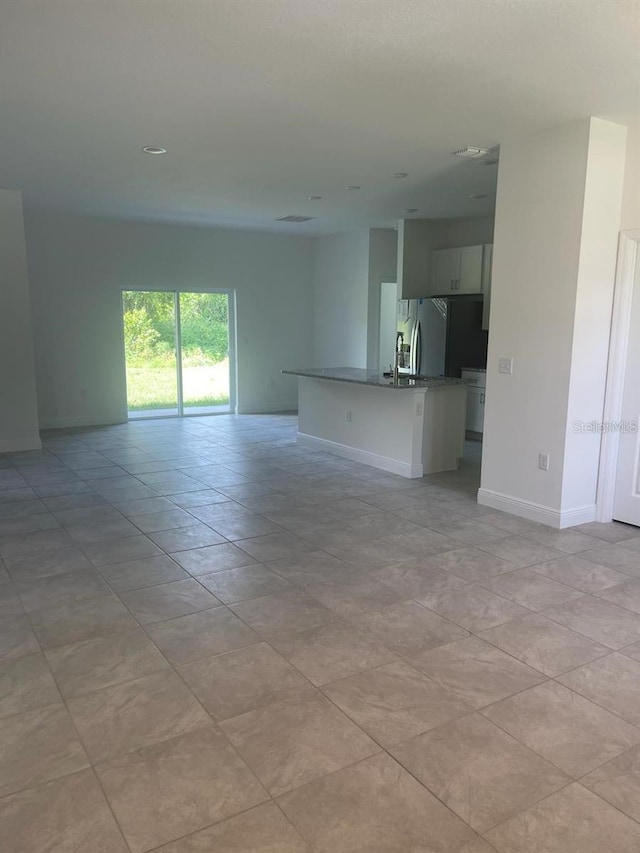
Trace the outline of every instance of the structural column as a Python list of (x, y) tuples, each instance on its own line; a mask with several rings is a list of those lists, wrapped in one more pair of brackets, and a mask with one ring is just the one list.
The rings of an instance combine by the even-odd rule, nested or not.
[[(503, 143), (501, 150), (496, 209), (484, 441), (480, 503), (560, 527), (594, 520), (601, 434), (583, 426), (602, 419), (625, 160), (626, 127), (593, 118), (569, 123), (526, 139)], [(499, 372), (500, 359), (513, 359), (512, 373)], [(548, 471), (539, 467), (539, 455), (548, 456)]]

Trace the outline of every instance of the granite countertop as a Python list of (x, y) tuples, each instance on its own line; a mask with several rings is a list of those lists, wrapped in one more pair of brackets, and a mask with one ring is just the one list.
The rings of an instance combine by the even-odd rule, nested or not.
[(467, 381), (459, 378), (431, 377), (423, 377), (415, 379), (400, 375), (399, 385), (394, 385), (392, 378), (383, 376), (380, 372), (359, 368), (342, 367), (332, 368), (284, 369), (282, 373), (310, 378), (352, 383), (389, 388), (397, 390), (445, 387), (453, 385), (467, 385)]

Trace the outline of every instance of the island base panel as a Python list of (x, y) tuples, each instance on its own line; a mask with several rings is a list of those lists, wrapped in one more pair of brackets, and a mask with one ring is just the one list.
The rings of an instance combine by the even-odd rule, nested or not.
[(461, 385), (398, 392), (393, 389), (299, 377), (299, 444), (311, 449), (327, 451), (407, 478), (418, 478), (425, 474), (456, 469), (463, 452), (466, 405), (466, 387)]

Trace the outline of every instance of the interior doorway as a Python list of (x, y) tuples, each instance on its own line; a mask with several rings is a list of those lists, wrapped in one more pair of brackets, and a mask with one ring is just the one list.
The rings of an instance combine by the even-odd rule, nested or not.
[(123, 290), (122, 299), (128, 418), (133, 419), (226, 413), (235, 411), (235, 311), (233, 291), (179, 291)]

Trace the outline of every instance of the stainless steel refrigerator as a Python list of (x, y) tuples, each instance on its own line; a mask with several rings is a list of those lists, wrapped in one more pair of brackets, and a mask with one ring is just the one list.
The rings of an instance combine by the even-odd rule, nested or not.
[(488, 333), (482, 329), (482, 317), (483, 299), (480, 294), (447, 297), (400, 300), (397, 305), (397, 342), (403, 346), (404, 364), (400, 372), (411, 375), (459, 377), (462, 367), (486, 367)]

